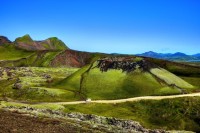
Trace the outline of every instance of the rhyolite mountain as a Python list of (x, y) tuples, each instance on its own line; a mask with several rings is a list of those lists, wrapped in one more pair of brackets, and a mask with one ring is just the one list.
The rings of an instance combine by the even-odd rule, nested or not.
[(96, 53), (92, 53), (73, 50), (70, 49), (65, 45), (66, 44), (56, 37), (51, 37), (45, 40), (39, 41), (37, 41), (33, 40), (28, 34), (21, 37), (16, 38), (15, 41), (11, 42), (8, 38), (4, 36), (0, 36), (0, 67), (23, 66), (34, 66), (47, 67), (45, 66), (58, 67), (62, 66), (69, 67), (81, 67), (85, 65), (90, 62), (91, 58), (95, 55), (99, 55)]
[(151, 51), (148, 52), (147, 52), (140, 54), (136, 54), (139, 56), (149, 57), (154, 58), (163, 59), (173, 61), (183, 61), (192, 62), (196, 62), (200, 61), (200, 54), (188, 55), (184, 53), (179, 52), (173, 53), (175, 54), (169, 53), (164, 54), (166, 53), (158, 53)]
[(43, 50), (64, 50), (69, 48), (63, 43), (65, 42), (63, 42), (56, 37), (52, 37), (45, 40), (39, 41), (35, 41), (28, 35), (24, 35), (24, 36), (16, 38), (14, 42), (15, 45), (20, 48), (23, 49), (30, 51)]

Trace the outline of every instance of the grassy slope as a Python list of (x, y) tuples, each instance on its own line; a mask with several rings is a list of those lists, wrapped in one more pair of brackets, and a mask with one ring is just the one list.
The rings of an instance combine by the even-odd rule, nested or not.
[(29, 52), (24, 50), (16, 49), (16, 47), (10, 44), (8, 45), (6, 45), (0, 46), (0, 60), (16, 60), (18, 59), (27, 57), (33, 54), (33, 52)]
[(168, 99), (164, 100), (152, 101), (145, 100), (147, 101), (131, 102), (115, 104), (97, 104), (93, 103), (89, 104), (69, 105), (65, 105), (65, 111), (68, 112), (80, 112), (88, 114), (95, 114), (104, 116), (120, 118), (125, 119), (130, 119), (138, 121), (143, 125), (148, 128), (161, 128), (169, 130), (185, 130), (200, 131), (200, 113), (199, 115), (200, 107), (200, 98), (191, 97), (189, 98)]
[(180, 87), (185, 88), (193, 88), (193, 86), (182, 79), (173, 74), (168, 71), (164, 70), (166, 69), (159, 68), (161, 69), (155, 68), (153, 69), (151, 69), (151, 73), (152, 73), (158, 77), (162, 79), (167, 83), (170, 85), (171, 84), (175, 84)]
[(89, 65), (86, 66), (80, 69), (68, 77), (54, 84), (52, 87), (62, 89), (64, 89), (75, 92), (76, 93), (76, 97), (79, 98), (80, 98), (84, 99), (85, 97), (84, 95), (79, 93), (80, 84), (81, 74), (85, 72), (89, 67)]
[(51, 60), (53, 60), (53, 59), (56, 55), (60, 53), (60, 51), (50, 51), (46, 52), (36, 52), (38, 53), (32, 56), (27, 59), (27, 65), (30, 66), (45, 67), (51, 66), (50, 65)]

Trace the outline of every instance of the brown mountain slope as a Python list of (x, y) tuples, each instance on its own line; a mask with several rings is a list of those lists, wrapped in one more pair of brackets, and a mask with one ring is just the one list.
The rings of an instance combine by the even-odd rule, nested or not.
[(81, 67), (89, 63), (93, 55), (92, 53), (78, 51), (72, 50), (66, 50), (56, 56), (51, 62), (51, 66), (55, 67), (60, 66), (75, 67)]

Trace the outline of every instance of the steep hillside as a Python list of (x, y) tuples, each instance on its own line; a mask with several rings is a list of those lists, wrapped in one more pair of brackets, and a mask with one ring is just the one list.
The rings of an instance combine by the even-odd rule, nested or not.
[(49, 38), (43, 41), (36, 41), (32, 40), (32, 39), (29, 35), (25, 35), (22, 37), (17, 38), (14, 42), (15, 45), (20, 48), (23, 49), (30, 51), (45, 50), (63, 50), (67, 49), (67, 46), (62, 41), (55, 37)]

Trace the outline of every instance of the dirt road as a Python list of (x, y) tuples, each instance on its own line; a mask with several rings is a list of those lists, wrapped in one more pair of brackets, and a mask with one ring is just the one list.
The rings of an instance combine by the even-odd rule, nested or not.
[[(169, 99), (176, 98), (185, 97), (189, 97), (200, 96), (200, 92), (198, 93), (186, 94), (178, 95), (162, 96), (147, 96), (137, 97), (124, 99), (112, 100), (93, 100), (95, 101), (91, 100), (90, 102), (85, 101), (81, 101), (67, 102), (56, 102), (52, 104), (55, 104), (66, 105), (75, 104), (90, 103), (121, 103), (131, 101), (149, 100), (154, 100)], [(53, 103), (48, 103), (51, 104)]]

